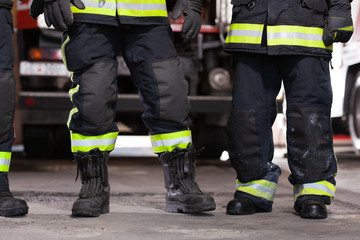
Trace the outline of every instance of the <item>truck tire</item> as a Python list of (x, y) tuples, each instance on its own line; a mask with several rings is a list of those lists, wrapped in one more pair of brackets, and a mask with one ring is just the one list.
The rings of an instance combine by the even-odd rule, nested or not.
[(360, 154), (360, 71), (356, 76), (354, 86), (352, 90), (350, 101), (349, 120), (349, 128), (350, 134), (353, 144), (354, 147), (357, 154)]

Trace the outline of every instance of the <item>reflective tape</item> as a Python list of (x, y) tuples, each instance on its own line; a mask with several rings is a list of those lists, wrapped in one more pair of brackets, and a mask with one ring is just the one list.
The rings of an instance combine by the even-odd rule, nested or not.
[(295, 201), (299, 196), (306, 195), (315, 195), (328, 196), (332, 199), (335, 195), (336, 186), (334, 185), (329, 182), (324, 180), (325, 181), (314, 182), (316, 183), (298, 184), (294, 185), (294, 197)]
[(288, 25), (282, 25), (278, 26), (267, 26), (267, 38), (268, 46), (287, 45), (294, 46), (298, 46), (327, 49), (332, 47), (326, 47), (322, 39), (323, 32), (323, 28), (311, 27), (296, 26)]
[(148, 17), (155, 16), (167, 17), (167, 11), (166, 2), (161, 0), (159, 1), (149, 1), (146, 3), (143, 1), (136, 3), (136, 1), (121, 1), (117, 3), (118, 14), (121, 16)]
[(73, 115), (78, 112), (78, 109), (75, 107), (70, 111), (69, 116), (67, 122), (67, 127), (70, 128), (70, 123)]
[(79, 151), (84, 152), (88, 152), (92, 150), (97, 148), (101, 151), (110, 151), (114, 149), (116, 141), (118, 134), (118, 132), (113, 132), (101, 135), (95, 136), (86, 136), (76, 133), (72, 133), (71, 131), (71, 146), (72, 152), (77, 152)]
[(171, 133), (152, 135), (150, 137), (154, 153), (159, 153), (167, 151), (171, 152), (173, 150), (178, 147), (184, 149), (188, 148), (192, 143), (191, 131), (189, 130), (186, 130), (182, 131)]
[(73, 13), (80, 13), (95, 14), (111, 16), (116, 16), (117, 13), (119, 16), (142, 17), (166, 17), (168, 16), (166, 4), (166, 0), (117, 0), (119, 1), (113, 0), (100, 1), (98, 0), (84, 0), (85, 9), (82, 10), (72, 6), (71, 9)]
[(71, 6), (71, 9), (73, 13), (80, 13), (95, 14), (111, 16), (116, 16), (116, 0), (108, 0), (104, 1), (94, 0), (82, 0), (86, 8), (82, 10), (75, 7), (76, 6)]
[(11, 152), (0, 152), (0, 172), (8, 172), (9, 170), (11, 159)]
[(262, 33), (263, 31), (264, 25), (260, 24), (243, 24), (235, 23), (230, 26), (227, 37), (225, 41), (227, 43), (235, 43), (254, 44), (261, 44)]
[(70, 99), (73, 103), (73, 94), (77, 93), (79, 89), (79, 86), (81, 85), (76, 85), (76, 87), (70, 89), (69, 92)]
[(269, 201), (273, 201), (274, 199), (277, 184), (273, 182), (265, 180), (256, 180), (245, 183), (240, 182), (237, 178), (236, 183), (236, 189), (239, 191), (244, 192), (257, 197), (263, 198)]

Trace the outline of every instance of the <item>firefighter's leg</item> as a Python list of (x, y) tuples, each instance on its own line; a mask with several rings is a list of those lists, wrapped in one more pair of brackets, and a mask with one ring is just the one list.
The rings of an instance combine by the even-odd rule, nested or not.
[(282, 62), (283, 69), (284, 83), (287, 99), (287, 134), (288, 156), (289, 165), (291, 172), (289, 179), (294, 186), (295, 210), (299, 212), (301, 217), (308, 218), (327, 218), (327, 211), (324, 204), (330, 204), (330, 200), (334, 197), (335, 189), (335, 182), (334, 178), (337, 171), (337, 164), (333, 149), (333, 138), (331, 124), (330, 114), (332, 99), (332, 94), (329, 71), (329, 61), (325, 59), (316, 57), (286, 57)]
[(70, 28), (64, 38), (62, 49), (65, 54), (64, 61), (67, 67), (72, 73), (73, 86), (69, 93), (74, 106), (70, 113), (68, 121), (68, 125), (71, 137), (71, 149), (74, 154), (82, 184), (79, 197), (73, 205), (72, 212), (73, 216), (98, 216), (101, 214), (109, 212), (109, 204), (110, 188), (108, 180), (107, 167), (107, 163), (109, 156), (109, 152), (114, 149), (116, 139), (118, 135), (118, 130), (114, 121), (117, 97), (117, 68), (116, 53), (118, 50), (120, 42), (115, 43), (118, 36), (118, 29), (106, 26), (81, 24), (74, 24)]
[(274, 148), (272, 132), (272, 125), (276, 116), (276, 97), (281, 85), (281, 78), (276, 61), (276, 57), (264, 56), (256, 54), (248, 54), (234, 55), (234, 62), (235, 74), (233, 92), (232, 110), (228, 122), (228, 149), (231, 163), (235, 170), (237, 175), (236, 184), (236, 191), (233, 200), (228, 203), (227, 208), (227, 214), (240, 215), (250, 214), (262, 211), (271, 211), (278, 179), (281, 172), (280, 168), (276, 165), (272, 163)]
[(14, 198), (9, 187), (8, 175), (11, 159), (11, 151), (14, 140), (14, 130), (13, 125), (15, 105), (15, 81), (13, 73), (14, 57), (12, 38), (12, 17), (9, 9), (0, 8), (0, 89), (0, 216), (10, 216), (23, 215), (28, 213), (28, 207), (25, 201), (20, 199)]
[(188, 127), (190, 123), (188, 115), (190, 107), (187, 97), (188, 89), (188, 85), (179, 67), (179, 62), (173, 45), (172, 36), (172, 32), (169, 26), (139, 26), (128, 31), (122, 46), (123, 53), (132, 75), (135, 84), (138, 88), (142, 102), (146, 109), (142, 116), (143, 121), (150, 130), (150, 136), (154, 152), (159, 154), (159, 158), (164, 167), (165, 185), (167, 190), (166, 195), (166, 210), (170, 212), (198, 212), (215, 210), (215, 203), (212, 197), (202, 192), (195, 180), (195, 164), (197, 152), (192, 145), (191, 132)]

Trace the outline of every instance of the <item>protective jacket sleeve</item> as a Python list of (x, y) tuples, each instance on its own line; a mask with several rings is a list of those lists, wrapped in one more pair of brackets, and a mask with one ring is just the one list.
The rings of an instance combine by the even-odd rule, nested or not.
[(177, 19), (183, 14), (185, 18), (182, 29), (182, 33), (189, 39), (195, 38), (197, 36), (200, 31), (201, 25), (201, 21), (202, 5), (201, 0), (177, 0), (177, 1), (174, 7), (171, 17), (175, 20)]
[(327, 20), (324, 29), (323, 40), (326, 46), (330, 46), (333, 42), (345, 42), (349, 41), (352, 35), (353, 31), (353, 23), (351, 15), (351, 6), (350, 4), (351, 0), (328, 0), (328, 4), (329, 8)]

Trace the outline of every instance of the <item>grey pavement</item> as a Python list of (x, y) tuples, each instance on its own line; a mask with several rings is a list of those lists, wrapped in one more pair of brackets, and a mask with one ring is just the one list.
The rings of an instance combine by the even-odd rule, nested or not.
[(0, 239), (14, 240), (21, 239), (34, 239), (39, 240), (60, 239), (125, 239), (129, 240), (152, 239), (156, 240), (187, 239), (191, 240), (204, 239), (317, 239), (360, 239), (360, 157), (354, 154), (348, 144), (341, 144), (336, 147), (339, 166), (339, 172), (337, 178), (337, 194), (330, 207), (328, 220), (313, 220), (301, 219), (293, 209), (292, 187), (287, 180), (289, 173), (286, 160), (281, 149), (277, 151), (275, 162), (281, 166), (283, 172), (279, 182), (272, 213), (261, 213), (245, 216), (230, 216), (225, 214), (226, 203), (232, 199), (235, 188), (235, 173), (228, 163), (215, 160), (199, 160), (197, 171), (197, 180), (203, 191), (213, 195), (217, 204), (216, 211), (199, 214), (178, 214), (165, 212), (163, 175), (161, 166), (155, 157), (112, 157), (109, 163), (111, 194), (110, 213), (94, 218), (71, 218), (71, 208), (80, 188), (80, 181), (75, 182), (76, 168), (71, 159), (57, 160), (40, 160), (26, 159), (15, 156), (11, 168), (10, 178), (11, 188), (15, 195), (27, 200), (29, 207), (29, 214), (23, 217), (5, 218), (0, 216)]

